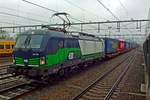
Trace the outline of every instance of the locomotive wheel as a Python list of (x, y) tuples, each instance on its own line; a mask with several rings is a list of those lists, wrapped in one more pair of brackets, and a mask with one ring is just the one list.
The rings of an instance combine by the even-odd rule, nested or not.
[(14, 72), (10, 74), (14, 75), (12, 76), (15, 76), (20, 75)]
[(68, 76), (69, 72), (70, 72), (70, 68), (65, 68), (64, 71), (64, 75), (67, 76)]
[(47, 81), (49, 80), (49, 76), (47, 75), (44, 76), (43, 75), (41, 79), (46, 82)]
[(65, 73), (64, 69), (60, 69), (58, 72), (58, 74), (61, 78)]
[(56, 76), (54, 75), (49, 75), (48, 83), (51, 83), (55, 81)]
[(77, 66), (79, 66), (79, 70), (84, 70), (84, 63), (82, 63)]
[(89, 65), (86, 61), (83, 66), (83, 69), (86, 69)]

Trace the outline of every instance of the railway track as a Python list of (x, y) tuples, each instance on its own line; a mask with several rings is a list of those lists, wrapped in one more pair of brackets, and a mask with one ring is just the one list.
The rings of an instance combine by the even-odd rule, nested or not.
[[(32, 92), (31, 91), (36, 89), (38, 88), (31, 85), (32, 81), (30, 81), (18, 78), (19, 77), (14, 77), (10, 75), (10, 76), (6, 74), (7, 75), (2, 77), (2, 79), (0, 76), (0, 100), (2, 99), (3, 100), (7, 100), (15, 98), (18, 96), (20, 96), (28, 92)], [(117, 66), (118, 66), (124, 62), (124, 61), (128, 59), (128, 57), (126, 57), (125, 60), (121, 61)], [(108, 87), (110, 88), (111, 86), (112, 85), (108, 86), (107, 85), (107, 89)], [(110, 69), (113, 71), (115, 68)], [(1, 80), (3, 80), (3, 83), (1, 83)], [(75, 98), (74, 98), (75, 100), (77, 99)], [(105, 88), (104, 86), (103, 88)], [(86, 100), (88, 100), (87, 98)]]
[(12, 57), (1, 57), (0, 60), (0, 67), (8, 66), (8, 65), (12, 64), (13, 60)]
[[(3, 78), (8, 78), (14, 76), (11, 74), (7, 73), (7, 69), (12, 63), (12, 57), (2, 57), (4, 58), (0, 58), (0, 80), (5, 79)], [(8, 62), (9, 62), (9, 63), (8, 64)]]
[(30, 91), (36, 88), (32, 86), (31, 85), (32, 81), (31, 80), (27, 80), (22, 78), (19, 77), (21, 76), (15, 76), (11, 74), (7, 73), (7, 69), (9, 66), (9, 64), (7, 64), (0, 67), (0, 100), (9, 100), (21, 95)]
[(0, 67), (0, 80), (5, 79), (3, 78), (8, 78), (14, 75), (7, 73), (7, 69), (9, 66), (10, 65), (6, 65), (2, 67)]
[(30, 80), (27, 80), (23, 78), (18, 77), (20, 76), (16, 77), (12, 76), (10, 77), (4, 78), (0, 80), (0, 100), (9, 100), (21, 95), (30, 91), (31, 91), (36, 88), (37, 87), (35, 87), (30, 84), (34, 81)]
[(74, 97), (71, 99), (76, 100), (109, 100), (112, 96), (112, 95), (114, 96), (115, 95), (114, 91), (118, 91), (118, 88), (117, 87), (120, 82), (124, 76), (128, 69), (130, 64), (134, 61), (135, 57), (135, 56), (131, 57), (130, 57), (126, 59), (120, 63), (116, 66), (107, 71), (99, 77), (92, 83), (88, 86), (82, 91)]
[(7, 63), (3, 64), (0, 64), (0, 70), (6, 67), (8, 67), (13, 63)]
[[(92, 69), (90, 66), (89, 68), (91, 69), (85, 69), (83, 73), (83, 71), (76, 74), (72, 76), (69, 74), (71, 76), (63, 77), (65, 78), (61, 80), (56, 80), (55, 83), (54, 81), (55, 85), (52, 83), (51, 85), (47, 87), (47, 86), (43, 88), (43, 86), (40, 90), (39, 88), (34, 91), (31, 92), (26, 95), (22, 95), (16, 98), (16, 99), (20, 99), (20, 98), (24, 99), (24, 96), (31, 96), (33, 95), (36, 99), (43, 100), (72, 100), (72, 98), (82, 91), (82, 90), (92, 82), (98, 77), (102, 75), (103, 75), (103, 73), (113, 67), (126, 60), (133, 52), (132, 52), (114, 59), (113, 61), (113, 59), (104, 63), (101, 63), (97, 65), (97, 63), (93, 66), (92, 64)], [(100, 66), (98, 65), (103, 64)], [(58, 82), (60, 83), (58, 84), (57, 84)], [(68, 79), (69, 77), (69, 81)], [(62, 81), (60, 82), (58, 81)]]

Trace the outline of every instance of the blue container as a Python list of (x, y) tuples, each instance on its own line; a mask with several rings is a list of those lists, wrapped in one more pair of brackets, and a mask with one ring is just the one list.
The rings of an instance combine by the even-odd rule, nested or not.
[(125, 48), (127, 51), (130, 47), (130, 43), (129, 42), (125, 42)]
[(105, 42), (105, 53), (108, 54), (109, 54), (117, 52), (118, 48), (118, 45), (119, 41), (115, 39), (109, 38), (104, 38)]
[(130, 43), (130, 48), (134, 48), (134, 43)]

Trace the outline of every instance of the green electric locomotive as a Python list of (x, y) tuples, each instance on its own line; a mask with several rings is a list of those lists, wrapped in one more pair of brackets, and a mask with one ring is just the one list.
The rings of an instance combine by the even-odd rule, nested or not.
[(8, 70), (9, 73), (12, 73), (17, 75), (20, 74), (24, 75), (30, 78), (40, 79), (45, 80), (49, 79), (50, 76), (54, 74), (63, 75), (66, 70), (68, 71), (76, 66), (81, 67), (80, 65), (83, 65), (88, 62), (101, 59), (104, 57), (104, 42), (103, 40), (92, 35), (90, 35), (82, 33), (77, 33), (79, 34), (75, 36), (73, 35), (67, 35), (65, 32), (61, 31), (45, 29), (37, 29), (35, 30), (29, 30), (19, 35), (18, 35), (16, 44), (14, 48), (13, 55), (14, 61), (13, 59), (13, 64)]

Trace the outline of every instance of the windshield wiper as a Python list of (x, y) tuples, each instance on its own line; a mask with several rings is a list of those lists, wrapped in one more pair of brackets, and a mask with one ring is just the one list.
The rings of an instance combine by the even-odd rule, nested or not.
[(30, 44), (31, 36), (28, 36), (26, 40), (25, 39), (24, 47), (27, 48), (28, 48), (28, 47)]

